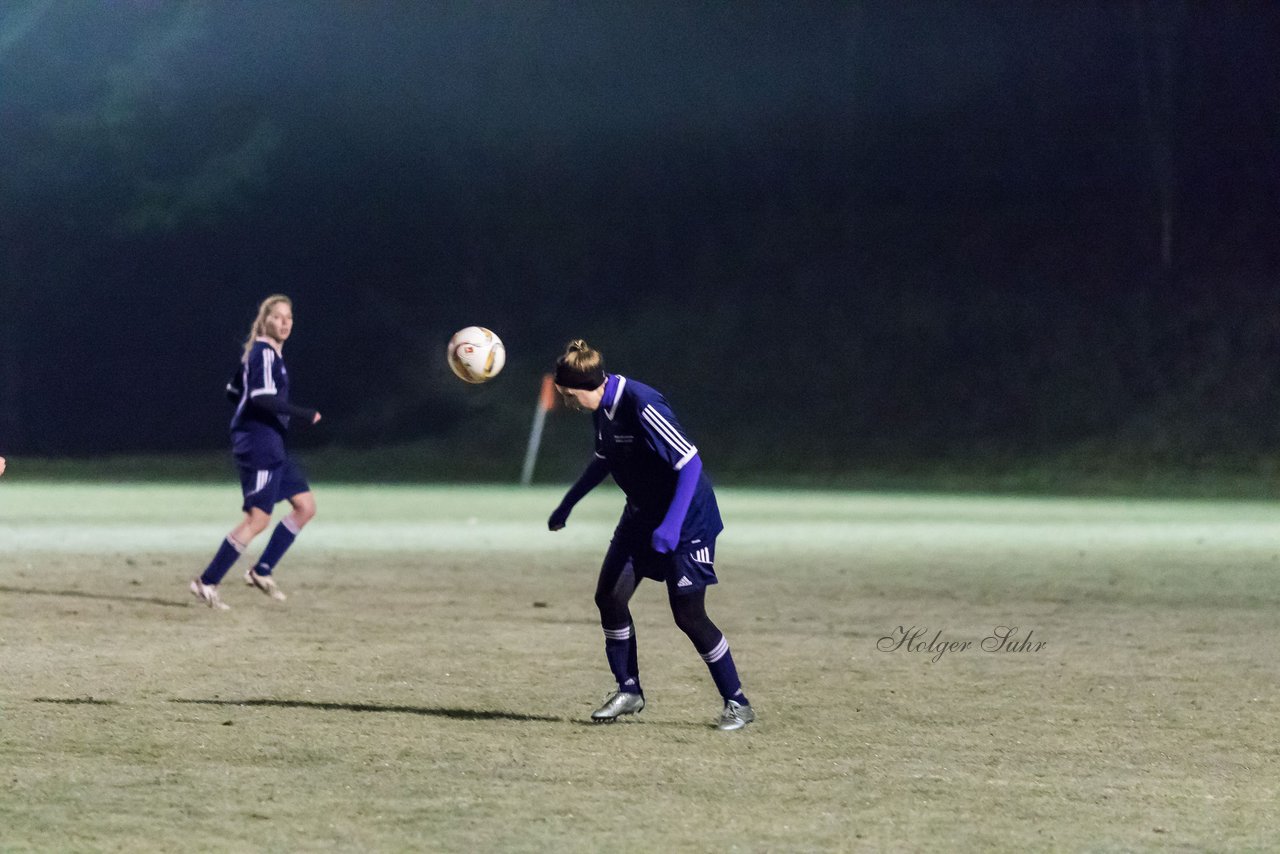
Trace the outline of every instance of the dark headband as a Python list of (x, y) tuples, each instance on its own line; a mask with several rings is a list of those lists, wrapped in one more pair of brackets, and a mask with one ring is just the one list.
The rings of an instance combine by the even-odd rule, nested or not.
[(556, 385), (566, 388), (586, 390), (594, 390), (605, 382), (605, 374), (602, 363), (590, 370), (585, 371), (572, 368), (561, 359), (557, 361), (554, 381)]

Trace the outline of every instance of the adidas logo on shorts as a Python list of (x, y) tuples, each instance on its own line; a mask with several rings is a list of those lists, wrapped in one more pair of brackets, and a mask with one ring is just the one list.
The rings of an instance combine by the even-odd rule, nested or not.
[(676, 586), (681, 588), (692, 586), (693, 584), (687, 576), (682, 576), (678, 582)]

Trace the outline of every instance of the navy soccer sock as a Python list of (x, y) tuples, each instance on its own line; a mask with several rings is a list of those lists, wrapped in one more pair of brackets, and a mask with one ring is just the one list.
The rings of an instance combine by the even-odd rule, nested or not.
[(201, 576), (201, 583), (208, 585), (215, 585), (219, 584), (227, 572), (244, 550), (245, 546), (228, 535), (220, 546), (211, 562)]
[(275, 528), (267, 545), (254, 569), (255, 574), (266, 576), (271, 574), (275, 566), (295, 540), (299, 530), (289, 517), (285, 517)]
[(616, 629), (604, 628), (606, 656), (611, 670), (619, 686), (619, 691), (630, 693), (643, 694), (638, 677), (638, 659), (635, 634), (633, 623)]
[(740, 680), (726, 639), (722, 634), (719, 641), (709, 652), (700, 654), (709, 669), (712, 677), (723, 698), (730, 699), (745, 705), (750, 705), (741, 689)]

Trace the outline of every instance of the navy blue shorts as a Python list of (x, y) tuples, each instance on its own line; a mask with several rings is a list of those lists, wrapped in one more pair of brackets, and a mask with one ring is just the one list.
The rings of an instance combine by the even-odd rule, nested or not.
[(615, 580), (630, 566), (637, 578), (648, 578), (666, 583), (670, 594), (683, 595), (703, 590), (709, 585), (718, 583), (714, 568), (715, 542), (713, 538), (682, 547), (680, 551), (665, 554), (654, 551), (649, 540), (651, 532), (628, 532), (619, 526), (606, 554), (601, 571), (601, 578)]
[(242, 509), (247, 512), (256, 507), (270, 515), (276, 503), (310, 491), (305, 475), (299, 466), (289, 457), (284, 462), (276, 466), (264, 469), (259, 469), (238, 465), (244, 500)]

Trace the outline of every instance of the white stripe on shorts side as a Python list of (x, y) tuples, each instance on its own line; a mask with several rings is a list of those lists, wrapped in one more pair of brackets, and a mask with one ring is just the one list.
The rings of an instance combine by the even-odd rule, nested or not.
[(259, 492), (269, 483), (271, 475), (270, 470), (258, 470), (256, 474), (255, 489), (248, 494), (253, 495)]

